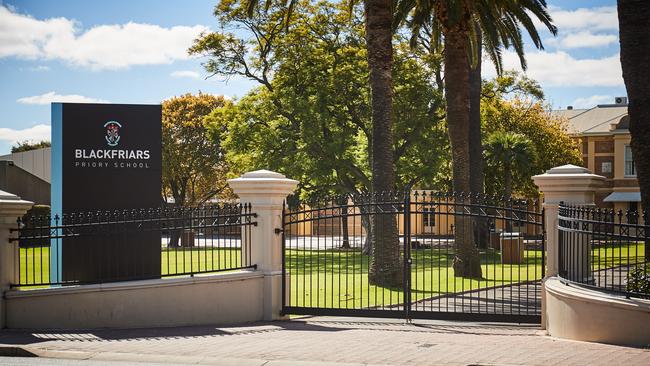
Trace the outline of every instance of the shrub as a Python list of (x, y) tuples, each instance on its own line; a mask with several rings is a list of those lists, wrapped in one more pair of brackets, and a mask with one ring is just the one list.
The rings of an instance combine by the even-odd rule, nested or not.
[(628, 273), (627, 280), (627, 291), (642, 294), (646, 294), (650, 295), (650, 267), (642, 266), (637, 266), (637, 267)]
[[(23, 229), (29, 229), (38, 226), (49, 224), (49, 217), (51, 213), (51, 209), (49, 205), (34, 205), (22, 218)], [(21, 248), (45, 246), (49, 245), (49, 241), (43, 239), (39, 240), (27, 239), (21, 239), (18, 244)], [(32, 235), (34, 234), (33, 230), (27, 230), (27, 235)]]

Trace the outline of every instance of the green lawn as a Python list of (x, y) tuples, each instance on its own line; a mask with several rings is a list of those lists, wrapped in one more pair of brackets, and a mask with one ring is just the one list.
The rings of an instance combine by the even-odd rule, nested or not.
[(645, 260), (644, 251), (645, 253), (645, 245), (642, 241), (637, 243), (633, 243), (617, 245), (611, 245), (609, 244), (605, 247), (599, 247), (593, 250), (592, 251), (592, 266), (597, 270), (614, 267), (630, 263), (643, 263)]
[[(291, 306), (303, 306), (337, 308), (358, 308), (395, 305), (403, 302), (402, 288), (392, 289), (369, 285), (367, 276), (370, 258), (357, 251), (345, 250), (312, 251), (306, 250), (286, 250), (287, 270), (290, 274), (291, 285), (289, 290)], [(452, 263), (453, 253), (449, 251), (426, 249), (412, 250), (412, 301), (444, 294), (509, 284), (516, 282), (542, 279), (542, 252), (533, 250), (525, 251), (525, 262), (520, 265), (501, 265), (499, 252), (493, 250), (481, 251), (483, 279), (473, 280), (453, 277)], [(163, 275), (172, 275), (192, 270), (196, 272), (217, 269), (233, 268), (240, 265), (241, 257), (239, 249), (217, 248), (213, 249), (193, 248), (193, 249), (162, 250), (161, 263)], [(48, 283), (49, 279), (49, 248), (20, 248), (20, 284)], [(629, 255), (630, 262), (643, 262), (644, 244), (612, 246), (592, 250), (594, 270), (626, 264)]]
[[(291, 275), (290, 306), (332, 308), (360, 308), (396, 305), (403, 302), (403, 288), (392, 289), (369, 285), (368, 278), (369, 256), (363, 255), (358, 251), (329, 250), (320, 252), (300, 250), (292, 250), (287, 252), (287, 269)], [(411, 250), (412, 264), (411, 276), (412, 302), (446, 293), (451, 293), (509, 284), (515, 282), (542, 279), (542, 251), (525, 251), (525, 261), (520, 265), (501, 265), (499, 253), (493, 250), (483, 251), (481, 256), (483, 279), (473, 279), (455, 278), (452, 266), (453, 252), (428, 249)]]
[[(162, 249), (161, 258), (161, 268), (163, 276), (172, 276), (179, 273), (200, 272), (241, 267), (241, 252), (239, 249), (221, 248), (183, 248), (172, 250)], [(49, 247), (39, 248), (20, 248), (20, 284), (25, 285), (43, 283), (49, 282), (50, 267), (49, 258)]]

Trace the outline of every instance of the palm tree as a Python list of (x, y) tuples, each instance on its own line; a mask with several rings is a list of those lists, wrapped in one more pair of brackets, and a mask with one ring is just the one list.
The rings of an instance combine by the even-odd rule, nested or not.
[[(635, 160), (637, 176), (640, 188), (642, 205), (645, 210), (650, 209), (650, 159), (646, 158), (650, 155), (650, 72), (647, 71), (650, 64), (650, 20), (650, 2), (643, 0), (618, 0), (618, 11), (620, 42), (620, 54), (623, 76), (629, 100), (628, 109), (628, 114), (630, 118), (631, 147)], [(650, 244), (646, 241), (645, 252), (646, 261), (650, 256)]]
[[(419, 33), (423, 25), (430, 25), (444, 40), (444, 67), (448, 130), (451, 145), (453, 168), (453, 189), (458, 192), (467, 192), (471, 191), (470, 176), (471, 163), (470, 156), (470, 73), (471, 67), (479, 64), (480, 34), (485, 45), (485, 49), (500, 73), (502, 66), (501, 52), (503, 48), (513, 47), (525, 69), (525, 63), (521, 27), (525, 28), (537, 48), (543, 48), (542, 42), (532, 20), (531, 15), (539, 20), (555, 35), (557, 31), (546, 9), (546, 0), (523, 0), (519, 1), (503, 0), (478, 1), (474, 0), (401, 0), (398, 4), (397, 20), (403, 20), (411, 13), (411, 28), (414, 35)], [(482, 276), (478, 252), (474, 244), (473, 225), (472, 220), (460, 215), (456, 215), (456, 256), (454, 260), (454, 272), (456, 276), (480, 278)], [(469, 201), (464, 199), (461, 204)]]
[(521, 134), (510, 132), (498, 131), (493, 133), (486, 139), (485, 148), (485, 157), (491, 169), (499, 168), (503, 171), (503, 194), (506, 199), (512, 198), (513, 184), (513, 172), (519, 172), (526, 176), (529, 170), (528, 167), (535, 161), (537, 154), (534, 145), (531, 140)]
[[(375, 195), (385, 192), (393, 191), (395, 183), (395, 172), (393, 154), (392, 119), (393, 112), (392, 97), (392, 59), (393, 55), (392, 38), (393, 0), (365, 0), (366, 37), (370, 75), (372, 119), (372, 190)], [(372, 257), (369, 276), (370, 283), (385, 286), (396, 287), (402, 284), (402, 267), (400, 263), (399, 243), (396, 218), (391, 215), (373, 215), (372, 220)]]
[[(529, 176), (529, 167), (536, 159), (537, 154), (533, 142), (523, 135), (511, 132), (497, 131), (490, 135), (487, 139), (485, 145), (485, 157), (491, 169), (501, 169), (503, 173), (503, 194), (505, 199), (511, 199), (513, 188), (513, 172), (517, 172), (521, 175)], [(512, 231), (512, 225), (511, 220), (506, 220), (506, 231)]]
[[(364, 6), (368, 63), (370, 71), (369, 80), (371, 90), (372, 130), (371, 152), (372, 156), (372, 185), (373, 197), (384, 198), (386, 193), (395, 190), (395, 171), (393, 153), (392, 119), (393, 115), (392, 90), (392, 75), (393, 53), (392, 41), (393, 33), (392, 25), (394, 4), (393, 0), (364, 0)], [(371, 246), (372, 256), (369, 275), (369, 280), (372, 284), (389, 287), (401, 286), (403, 280), (399, 249), (399, 242), (396, 216), (383, 214), (371, 216)], [(248, 0), (247, 7), (251, 16), (259, 5), (260, 0)], [(289, 15), (297, 0), (288, 0)], [(266, 7), (270, 5), (270, 0), (266, 0)], [(357, 1), (351, 0), (351, 6)]]

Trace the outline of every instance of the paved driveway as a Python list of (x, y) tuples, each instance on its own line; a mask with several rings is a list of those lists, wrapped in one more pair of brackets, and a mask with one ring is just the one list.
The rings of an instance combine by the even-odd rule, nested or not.
[(237, 365), (322, 365), (334, 363), (356, 365), (563, 365), (650, 365), (650, 350), (644, 349), (555, 339), (547, 336), (538, 327), (521, 325), (430, 321), (419, 321), (409, 324), (395, 320), (323, 317), (306, 317), (291, 321), (264, 322), (225, 327), (209, 326), (154, 329), (56, 331), (0, 331), (0, 343), (4, 344), (5, 353), (16, 347), (39, 356), (97, 361), (147, 362), (157, 363)]

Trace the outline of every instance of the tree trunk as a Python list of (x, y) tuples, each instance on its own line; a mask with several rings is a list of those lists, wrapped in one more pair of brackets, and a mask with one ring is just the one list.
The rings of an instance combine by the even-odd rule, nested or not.
[[(370, 76), (372, 119), (372, 190), (374, 194), (394, 190), (395, 178), (393, 155), (392, 124), (392, 116), (393, 112), (392, 103), (392, 10), (393, 4), (392, 0), (366, 0), (365, 5), (366, 27), (366, 35)], [(372, 215), (372, 240), (373, 254), (370, 267), (369, 280), (371, 284), (389, 287), (394, 287), (402, 285), (402, 267), (400, 261), (399, 243), (396, 218), (391, 214)]]
[(470, 66), (469, 75), (469, 95), (470, 107), (468, 135), (469, 143), (469, 151), (470, 191), (473, 193), (482, 193), (484, 188), (483, 173), (484, 168), (481, 126), (480, 102), (481, 96), (481, 51), (481, 38), (479, 35), (478, 63), (474, 68)]
[[(445, 95), (447, 107), (447, 113), (448, 131), (451, 145), (452, 155), (453, 187), (455, 192), (465, 192), (464, 196), (456, 197), (456, 204), (465, 205), (471, 203), (467, 196), (470, 190), (470, 154), (469, 149), (470, 105), (469, 79), (470, 69), (467, 52), (467, 31), (459, 31), (448, 31), (445, 35)], [(470, 218), (461, 214), (455, 214), (455, 240), (456, 254), (453, 265), (455, 276), (475, 278), (482, 277), (478, 251), (474, 244), (474, 228)]]
[(351, 248), (349, 240), (349, 234), (348, 219), (347, 208), (346, 208), (341, 217), (342, 241), (341, 248), (345, 249), (349, 249)]
[[(650, 20), (650, 3), (646, 0), (618, 0), (618, 12), (620, 40), (620, 54), (623, 78), (625, 83), (628, 99), (628, 113), (630, 120), (631, 145), (636, 167), (636, 173), (640, 188), (642, 205), (644, 210), (650, 209), (650, 157), (650, 116)], [(645, 245), (645, 259), (650, 258), (650, 245)]]
[[(484, 167), (481, 124), (481, 112), (480, 108), (482, 80), (481, 76), (482, 40), (480, 27), (476, 25), (478, 36), (478, 45), (476, 65), (470, 68), (469, 79), (470, 100), (469, 139), (470, 190), (472, 194), (482, 194), (484, 190)], [(478, 248), (487, 248), (489, 240), (489, 227), (487, 219), (474, 215), (473, 219), (474, 234)], [(473, 204), (479, 203), (478, 200), (473, 200)], [(473, 212), (478, 213), (478, 208)]]
[[(168, 244), (168, 248), (178, 248), (182, 246), (181, 238), (182, 234), (182, 229), (170, 229), (169, 232), (170, 239)], [(185, 198), (184, 191), (180, 192), (177, 190), (173, 190), (174, 205), (178, 207), (183, 207), (185, 203)], [(177, 219), (171, 221), (171, 225), (176, 227), (181, 225), (181, 220)], [(176, 210), (176, 215), (180, 214)]]
[[(504, 199), (508, 200), (512, 199), (512, 172), (511, 168), (509, 164), (505, 163), (504, 168)], [(506, 232), (512, 232), (513, 225), (512, 224), (512, 217), (511, 212), (506, 209), (505, 219), (506, 223), (505, 228)]]
[(360, 211), (362, 215), (361, 220), (362, 227), (366, 234), (364, 242), (362, 244), (362, 254), (367, 255), (372, 255), (373, 251), (372, 228), (370, 215), (366, 213), (368, 211), (360, 206)]

